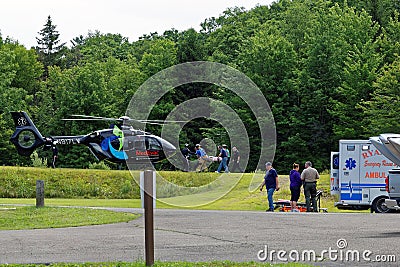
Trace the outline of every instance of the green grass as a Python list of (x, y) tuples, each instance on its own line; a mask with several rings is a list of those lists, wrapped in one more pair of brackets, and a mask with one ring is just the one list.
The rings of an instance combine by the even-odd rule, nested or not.
[[(216, 261), (214, 262), (199, 262), (195, 263), (189, 262), (157, 262), (152, 266), (157, 267), (263, 267), (267, 266), (286, 267), (292, 267), (314, 266), (312, 265), (302, 264), (298, 263), (276, 264), (263, 263), (249, 262), (242, 262), (240, 263), (228, 261)], [(55, 263), (47, 265), (27, 264), (0, 264), (0, 267), (18, 267), (22, 266), (29, 267), (45, 266), (60, 267), (73, 267), (77, 266), (84, 267), (141, 267), (145, 266), (145, 262), (134, 262), (130, 263), (124, 262), (114, 262), (110, 263)]]
[[(217, 179), (218, 174), (212, 173), (200, 174), (201, 182), (203, 184), (205, 180), (212, 181), (211, 185), (191, 188), (192, 192), (180, 192), (173, 197), (159, 198), (157, 204), (157, 208), (180, 208), (201, 209), (224, 210), (242, 210), (261, 211), (266, 209), (267, 201), (265, 191), (261, 192), (257, 188), (263, 177), (263, 173), (247, 173), (239, 180), (240, 174), (232, 174), (224, 175)], [(45, 200), (46, 206), (79, 206), (102, 207), (114, 207), (137, 208), (141, 207), (141, 199), (69, 199), (47, 198)], [(321, 175), (321, 179), (318, 183), (318, 189), (321, 189), (325, 192), (321, 200), (321, 207), (328, 208), (328, 212), (336, 212), (341, 211), (334, 207), (335, 198), (329, 194), (329, 175)], [(281, 189), (274, 194), (274, 199), (290, 199), (289, 178), (286, 174), (279, 177)], [(1, 198), (0, 204), (35, 204), (35, 199), (25, 199)], [(185, 183), (187, 179), (191, 181), (198, 174), (192, 173), (173, 172), (175, 173), (169, 173), (169, 177), (176, 175), (181, 183)], [(302, 193), (299, 202), (304, 202), (304, 196)], [(160, 173), (166, 176), (165, 172)]]
[(139, 215), (130, 213), (116, 212), (106, 210), (96, 209), (70, 208), (59, 208), (51, 207), (37, 208), (33, 206), (24, 207), (18, 206), (16, 207), (8, 207), (5, 209), (0, 210), (0, 230), (38, 229), (51, 228), (55, 228), (90, 225), (105, 224), (121, 222), (127, 222), (135, 219), (139, 217)]
[[(45, 206), (65, 206), (88, 207), (109, 207), (132, 208), (140, 208), (141, 204), (140, 199), (94, 199), (96, 198), (88, 199), (79, 198), (73, 199), (51, 198), (45, 198)], [(36, 199), (30, 198), (17, 198), (19, 199), (11, 198), (0, 198), (0, 205), (11, 205), (15, 204), (22, 205), (35, 205)]]
[(139, 172), (133, 172), (135, 179), (129, 171), (115, 171), (84, 169), (79, 169), (57, 168), (59, 169), (26, 167), (0, 166), (0, 196), (14, 198), (31, 198), (35, 197), (36, 180), (44, 180), (46, 188), (45, 196), (51, 198), (112, 198), (119, 199), (140, 198), (139, 188), (134, 180), (138, 180)]

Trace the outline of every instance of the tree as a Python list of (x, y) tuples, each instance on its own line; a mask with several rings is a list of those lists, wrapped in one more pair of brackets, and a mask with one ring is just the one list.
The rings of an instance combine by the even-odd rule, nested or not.
[(36, 48), (36, 50), (39, 56), (39, 59), (43, 64), (45, 68), (45, 72), (44, 76), (47, 77), (47, 69), (49, 66), (58, 65), (61, 57), (61, 53), (65, 46), (65, 43), (60, 43), (59, 37), (60, 35), (56, 29), (56, 25), (53, 25), (53, 23), (50, 15), (49, 15), (43, 29), (37, 33), (41, 36), (36, 38), (38, 45)]
[[(318, 150), (320, 155), (326, 155), (337, 146), (337, 140), (333, 131), (335, 125), (339, 125), (345, 121), (340, 121), (338, 117), (332, 115), (333, 106), (338, 103), (334, 100), (346, 101), (339, 97), (341, 86), (354, 85), (349, 76), (345, 76), (346, 61), (358, 62), (362, 66), (368, 63), (368, 58), (373, 48), (369, 48), (374, 37), (370, 31), (372, 22), (365, 13), (359, 14), (353, 8), (336, 4), (331, 7), (323, 7), (324, 2), (320, 1), (320, 7), (316, 17), (313, 21), (312, 26), (306, 34), (304, 55), (302, 55), (299, 80), (302, 98), (300, 108), (301, 112), (297, 126), (302, 131), (301, 139), (308, 141), (309, 157), (315, 159), (316, 166), (325, 168), (329, 167), (329, 157), (317, 157), (314, 152)], [(346, 113), (351, 118), (346, 118), (346, 122), (357, 116), (346, 109)], [(362, 72), (367, 72), (377, 65), (371, 64)], [(343, 107), (339, 105), (337, 110), (345, 111), (347, 104)], [(356, 55), (352, 59), (349, 55)], [(355, 103), (359, 100), (355, 97)], [(368, 54), (362, 56), (364, 52)], [(360, 73), (357, 75), (366, 75)], [(349, 71), (354, 71), (348, 68)]]
[(210, 56), (208, 60), (227, 64), (231, 64), (236, 61), (240, 51), (246, 40), (255, 34), (261, 26), (263, 22), (265, 14), (247, 12), (242, 8), (227, 9), (221, 17), (215, 19), (216, 24), (214, 30), (210, 31), (209, 35), (206, 41), (206, 47)]
[(38, 87), (38, 79), (41, 74), (41, 64), (37, 62), (37, 56), (34, 50), (28, 50), (23, 46), (6, 39), (4, 42), (0, 42), (0, 101), (1, 105), (0, 110), (0, 164), (26, 164), (26, 160), (18, 156), (15, 149), (9, 140), (14, 129), (14, 124), (10, 115), (10, 111), (21, 110), (35, 109), (34, 94)]
[(400, 6), (398, 0), (366, 0), (362, 1), (356, 0), (334, 0), (331, 2), (336, 2), (342, 5), (345, 3), (350, 6), (354, 7), (359, 11), (365, 10), (371, 16), (373, 21), (378, 23), (382, 27), (386, 27), (390, 19), (393, 18), (395, 11), (400, 12)]
[(386, 67), (384, 69), (383, 73), (379, 76), (377, 80), (373, 85), (375, 90), (372, 96), (371, 100), (365, 101), (360, 104), (364, 112), (363, 128), (367, 136), (373, 135), (375, 136), (387, 132), (391, 132), (398, 133), (400, 128), (399, 118), (400, 110), (399, 102), (400, 100), (400, 58), (398, 58), (393, 63)]
[(85, 37), (82, 36), (74, 38), (72, 42), (73, 46), (73, 50), (78, 50), (81, 56), (81, 60), (88, 61), (106, 61), (110, 57), (125, 61), (130, 57), (133, 51), (132, 46), (129, 42), (127, 37), (124, 37), (120, 34), (103, 34), (98, 31), (93, 32), (89, 32), (87, 36)]
[(177, 41), (177, 45), (178, 51), (177, 50), (178, 62), (181, 63), (188, 62), (205, 60), (206, 55), (205, 44), (205, 34), (197, 33), (194, 29), (190, 29), (181, 33), (180, 37)]
[(333, 128), (335, 141), (345, 138), (350, 139), (358, 139), (364, 135), (363, 130), (363, 113), (359, 106), (360, 102), (369, 100), (373, 91), (373, 84), (376, 80), (379, 68), (382, 64), (382, 55), (378, 54), (379, 42), (375, 41), (375, 36), (378, 36), (379, 25), (371, 20), (371, 18), (365, 11), (359, 12), (353, 11), (350, 9), (340, 17), (348, 21), (342, 24), (346, 24), (347, 38), (346, 42), (350, 45), (347, 49), (347, 55), (343, 62), (341, 81), (341, 85), (335, 89), (335, 93), (331, 99), (332, 104), (328, 109), (333, 118), (334, 123)]
[[(282, 147), (290, 136), (294, 135), (299, 130), (291, 127), (292, 118), (298, 115), (298, 100), (296, 87), (292, 85), (297, 67), (297, 55), (294, 50), (294, 46), (288, 41), (272, 23), (267, 23), (263, 25), (261, 30), (244, 43), (242, 51), (238, 58), (241, 63), (238, 63), (247, 75), (258, 85), (268, 101), (273, 114), (277, 130), (277, 151), (275, 159), (277, 168), (285, 168), (285, 165), (290, 167), (290, 163), (284, 161), (283, 156), (287, 153), (292, 153), (293, 147)], [(254, 134), (257, 126), (251, 118), (246, 118), (246, 125)], [(251, 137), (252, 151), (254, 151), (260, 141), (259, 137)], [(235, 110), (243, 110), (247, 106), (242, 104), (235, 107)], [(224, 97), (224, 99), (229, 99), (231, 104), (236, 105), (232, 100), (234, 96)], [(253, 154), (251, 156), (258, 156)]]
[(173, 41), (166, 39), (156, 40), (151, 42), (150, 46), (143, 55), (142, 59), (140, 60), (139, 65), (140, 70), (144, 73), (149, 77), (166, 68), (175, 65), (177, 62), (177, 50)]
[(399, 14), (400, 13), (396, 12), (394, 18), (390, 19), (389, 23), (386, 26), (382, 31), (382, 37), (378, 40), (380, 47), (380, 53), (383, 57), (383, 63), (389, 65), (393, 63), (397, 59), (400, 54), (400, 21)]

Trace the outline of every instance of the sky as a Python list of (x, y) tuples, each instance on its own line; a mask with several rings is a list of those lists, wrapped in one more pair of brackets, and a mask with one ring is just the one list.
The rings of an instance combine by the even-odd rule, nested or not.
[(103, 33), (121, 34), (132, 42), (136, 41), (140, 36), (154, 32), (161, 34), (166, 30), (174, 28), (181, 31), (193, 28), (200, 31), (200, 25), (206, 18), (217, 17), (225, 10), (230, 7), (244, 7), (249, 10), (257, 5), (270, 5), (274, 0), (199, 0), (195, 1), (173, 0), (164, 1), (146, 0), (2, 0), (0, 6), (0, 31), (2, 38), (10, 37), (28, 48), (38, 45), (35, 38), (39, 36), (38, 32), (43, 28), (49, 14), (60, 35), (60, 40), (70, 46), (70, 40), (81, 35), (86, 36), (89, 31), (93, 32), (97, 30)]

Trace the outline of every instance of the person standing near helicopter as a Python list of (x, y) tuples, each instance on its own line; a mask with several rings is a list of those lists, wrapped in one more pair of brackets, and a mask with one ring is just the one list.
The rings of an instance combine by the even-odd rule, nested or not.
[(53, 143), (52, 148), (52, 168), (56, 168), (56, 161), (58, 157), (58, 150), (55, 143)]
[(189, 144), (186, 143), (184, 148), (181, 150), (182, 156), (183, 154), (183, 158), (184, 170), (182, 171), (188, 172), (189, 170), (189, 161), (190, 155), (194, 154), (193, 153), (189, 148)]
[(218, 173), (222, 172), (221, 171), (223, 167), (226, 174), (227, 173), (229, 172), (228, 165), (227, 166), (228, 155), (226, 149), (222, 146), (218, 146), (218, 148), (220, 152), (218, 156), (219, 157), (221, 158), (221, 161), (218, 168), (216, 172)]
[(196, 144), (195, 148), (196, 152), (196, 155), (198, 159), (198, 164), (195, 170), (200, 172), (206, 169), (207, 169), (206, 162), (208, 157), (205, 151), (201, 146), (200, 144)]
[(240, 166), (240, 155), (239, 151), (235, 145), (232, 149), (232, 167), (230, 169), (231, 172), (234, 172), (237, 168), (242, 173), (244, 172)]
[(229, 150), (226, 144), (224, 144), (223, 143), (222, 148), (225, 149), (227, 156), (227, 161), (226, 165), (228, 166), (230, 162), (231, 155)]

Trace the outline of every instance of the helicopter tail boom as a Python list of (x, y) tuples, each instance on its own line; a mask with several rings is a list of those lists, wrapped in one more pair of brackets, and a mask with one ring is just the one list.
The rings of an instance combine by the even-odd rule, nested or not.
[(32, 154), (35, 149), (45, 144), (46, 141), (34, 124), (26, 112), (22, 111), (18, 112), (11, 112), (12, 117), (16, 128), (15, 131), (9, 140), (16, 146), (17, 150), (20, 155), (28, 156)]

